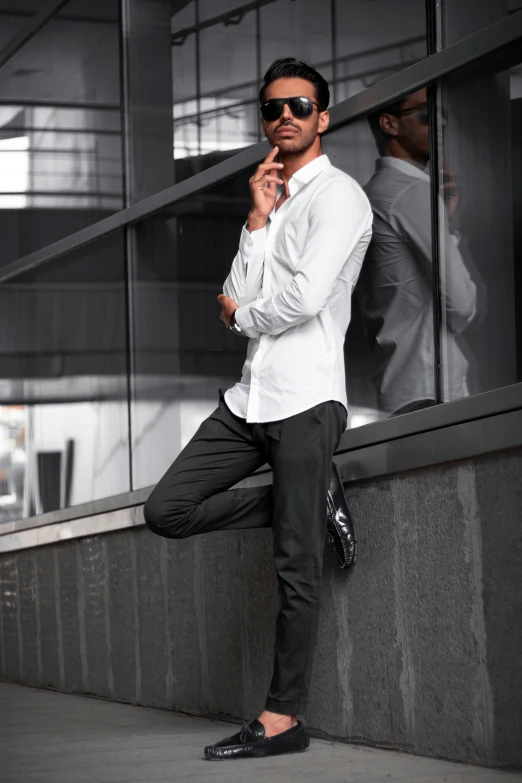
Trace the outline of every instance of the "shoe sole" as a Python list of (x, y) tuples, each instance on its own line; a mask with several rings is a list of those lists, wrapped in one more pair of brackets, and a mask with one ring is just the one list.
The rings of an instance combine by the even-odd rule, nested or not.
[(287, 755), (306, 752), (309, 748), (309, 745), (305, 748), (293, 750), (290, 750), (278, 753), (261, 753), (254, 755), (244, 756), (226, 757), (204, 756), (205, 760), (212, 761), (229, 761), (246, 760), (250, 760), (258, 758), (264, 758), (282, 755)]

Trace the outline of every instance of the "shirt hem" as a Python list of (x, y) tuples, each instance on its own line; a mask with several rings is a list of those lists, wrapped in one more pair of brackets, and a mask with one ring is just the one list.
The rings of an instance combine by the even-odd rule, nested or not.
[(248, 424), (267, 423), (284, 420), (292, 417), (311, 409), (316, 406), (326, 402), (338, 402), (344, 407), (348, 416), (348, 406), (347, 401), (335, 396), (327, 396), (321, 397), (312, 402), (307, 401), (302, 407), (300, 406), (275, 418), (256, 417), (256, 419), (248, 419), (248, 413), (241, 412), (240, 414), (232, 403), (232, 406), (227, 398), (228, 393), (233, 390), (230, 389), (225, 392), (224, 398), (227, 405), (233, 414), (245, 420)]

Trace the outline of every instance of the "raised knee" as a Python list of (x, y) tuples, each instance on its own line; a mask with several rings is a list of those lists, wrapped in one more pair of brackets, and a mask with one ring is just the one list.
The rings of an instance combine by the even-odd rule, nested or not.
[(165, 525), (164, 516), (164, 512), (161, 504), (156, 501), (151, 495), (143, 507), (143, 515), (148, 528), (155, 533), (161, 534), (161, 528)]
[(164, 503), (154, 497), (153, 492), (143, 507), (143, 515), (148, 528), (155, 534), (170, 538), (181, 538), (185, 537), (183, 531), (185, 527), (184, 520), (185, 515), (181, 509), (167, 509)]

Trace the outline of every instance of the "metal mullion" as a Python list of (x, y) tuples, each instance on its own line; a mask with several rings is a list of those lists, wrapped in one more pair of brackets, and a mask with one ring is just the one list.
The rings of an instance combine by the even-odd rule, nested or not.
[(39, 31), (49, 20), (53, 16), (65, 5), (70, 1), (68, 0), (52, 0), (52, 2), (47, 3), (39, 12), (32, 17), (30, 22), (5, 45), (0, 51), (0, 69), (26, 45)]
[(0, 106), (27, 108), (36, 108), (40, 107), (45, 108), (55, 108), (76, 110), (80, 109), (85, 110), (119, 112), (121, 107), (117, 104), (107, 104), (77, 101), (77, 102), (53, 100), (54, 99), (45, 100), (29, 99), (21, 97), (15, 97), (11, 98), (0, 98)]
[(443, 319), (441, 285), (441, 255), (439, 226), (441, 217), (439, 209), (439, 150), (438, 139), (439, 131), (437, 113), (437, 83), (431, 83), (428, 87), (429, 147), (430, 183), (431, 230), (432, 248), (433, 345), (433, 360), (435, 395), (436, 403), (442, 403), (444, 398), (443, 389), (441, 346), (442, 342), (442, 325)]
[(436, 53), (438, 48), (437, 45), (437, 0), (425, 0), (426, 35), (427, 49), (427, 55), (430, 56)]
[(331, 43), (332, 65), (332, 78), (331, 103), (334, 105), (338, 96), (337, 85), (338, 84), (337, 77), (337, 44), (336, 35), (337, 31), (336, 16), (336, 0), (330, 0), (330, 33)]
[[(132, 277), (132, 269), (134, 256), (133, 241), (133, 228), (127, 224), (123, 229), (123, 237), (125, 305), (126, 376), (128, 445), (129, 483), (131, 492), (134, 487), (132, 402), (134, 395), (133, 380), (135, 376), (134, 371), (134, 329)], [(130, 17), (128, 5), (128, 0), (120, 0), (119, 6), (120, 86), (120, 94), (122, 141), (121, 150), (122, 154), (123, 196), (125, 207), (129, 207), (131, 203), (131, 185), (129, 181), (129, 176), (131, 169), (131, 142), (130, 138), (131, 126), (129, 119), (130, 104), (129, 63), (128, 49), (130, 38)]]
[[(259, 2), (257, 2), (255, 13), (256, 48), (256, 67), (257, 87), (258, 89), (263, 77), (262, 70), (261, 41), (261, 19)], [(259, 143), (262, 139), (262, 129), (259, 120), (257, 123), (257, 140)], [(257, 102), (257, 89), (254, 90), (256, 97)]]
[(103, 130), (84, 128), (86, 129), (70, 128), (62, 128), (38, 126), (32, 126), (18, 127), (10, 125), (8, 129), (9, 133), (18, 133), (22, 134), (27, 132), (31, 132), (43, 134), (51, 133), (56, 134), (65, 133), (69, 135), (85, 135), (89, 136), (96, 135), (109, 135), (121, 137), (121, 130)]
[[(502, 20), (413, 65), (331, 108), (329, 133), (355, 119), (390, 103), (442, 76), (449, 74), (472, 61), (510, 45), (522, 38), (522, 13)], [(96, 223), (48, 246), (18, 259), (0, 269), (0, 283), (16, 275), (62, 256), (114, 231), (147, 218), (166, 207), (219, 183), (252, 167), (265, 157), (269, 150), (268, 142), (262, 142), (249, 147), (226, 160)]]
[[(197, 118), (196, 123), (197, 143), (198, 157), (200, 160), (201, 154), (201, 138), (202, 134), (201, 113), (201, 45), (199, 21), (199, 0), (194, 0), (195, 18), (196, 23), (195, 40), (195, 70), (196, 92), (196, 110)], [(200, 161), (198, 161), (198, 169), (200, 166)]]

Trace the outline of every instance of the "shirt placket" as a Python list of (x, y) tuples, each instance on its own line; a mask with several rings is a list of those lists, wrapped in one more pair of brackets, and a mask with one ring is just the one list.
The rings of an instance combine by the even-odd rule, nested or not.
[[(263, 359), (267, 349), (268, 338), (268, 334), (261, 334), (259, 347), (252, 361), (251, 368), (251, 376), (250, 389), (247, 410), (247, 421), (258, 421), (260, 418), (260, 375)], [(271, 294), (272, 268), (272, 252), (273, 240), (278, 221), (278, 214), (274, 212), (271, 216), (270, 221), (270, 227), (267, 234), (265, 249), (262, 290), (262, 298), (268, 298)]]

